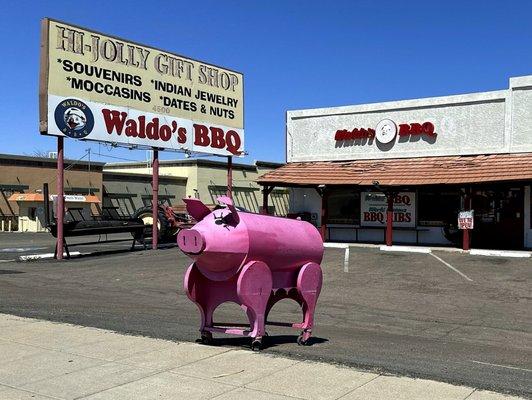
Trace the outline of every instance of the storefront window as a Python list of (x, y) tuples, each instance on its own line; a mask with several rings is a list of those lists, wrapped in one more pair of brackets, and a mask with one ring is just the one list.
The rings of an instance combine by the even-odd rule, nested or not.
[(327, 223), (332, 224), (360, 224), (360, 193), (354, 189), (332, 189), (327, 198), (327, 202), (328, 216)]
[(523, 188), (519, 186), (501, 186), (486, 188), (478, 188), (473, 191), (472, 206), (475, 212), (475, 233), (472, 239), (472, 245), (477, 247), (506, 249), (519, 247), (523, 244), (524, 193)]
[(455, 224), (460, 210), (460, 193), (458, 189), (454, 190), (445, 191), (433, 189), (420, 189), (418, 192), (418, 225), (423, 226), (445, 226), (448, 224)]

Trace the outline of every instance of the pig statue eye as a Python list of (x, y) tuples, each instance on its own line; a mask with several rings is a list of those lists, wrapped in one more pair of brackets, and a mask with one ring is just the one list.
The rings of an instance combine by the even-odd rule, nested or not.
[(216, 225), (223, 225), (223, 227), (229, 230), (229, 226), (232, 225), (233, 219), (232, 214), (226, 214), (225, 216), (221, 213), (218, 217), (213, 211), (213, 215), (215, 222)]
[(221, 214), (219, 216), (215, 216), (217, 215), (213, 213), (214, 221), (215, 219), (215, 224), (220, 225), (224, 225), (224, 226), (228, 225), (228, 219), (229, 214), (225, 215)]
[(215, 219), (215, 224), (220, 225), (225, 224), (224, 218), (222, 214), (218, 215), (220, 216), (215, 216), (217, 215), (213, 213), (214, 221)]

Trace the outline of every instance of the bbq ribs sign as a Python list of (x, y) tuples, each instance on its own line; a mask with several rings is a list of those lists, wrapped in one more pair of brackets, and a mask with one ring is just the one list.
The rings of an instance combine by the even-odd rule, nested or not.
[(151, 147), (174, 150), (184, 150), (221, 155), (242, 156), (244, 149), (243, 108), (243, 74), (233, 71), (60, 22), (44, 18), (41, 28), (40, 129), (42, 134), (113, 143), (136, 147)]

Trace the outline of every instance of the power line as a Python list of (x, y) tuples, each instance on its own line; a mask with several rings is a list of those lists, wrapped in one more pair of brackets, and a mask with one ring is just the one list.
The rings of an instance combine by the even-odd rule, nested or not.
[(138, 162), (142, 162), (145, 160), (139, 160), (131, 159), (120, 157), (113, 156), (102, 154), (98, 154), (98, 156), (104, 157), (112, 159), (120, 160), (125, 161)]

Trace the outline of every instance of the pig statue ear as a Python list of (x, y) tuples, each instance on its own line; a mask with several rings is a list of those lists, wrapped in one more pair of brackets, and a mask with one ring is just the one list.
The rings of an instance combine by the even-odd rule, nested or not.
[(211, 213), (210, 209), (202, 202), (198, 199), (192, 198), (184, 198), (183, 201), (185, 202), (187, 211), (196, 221), (200, 221), (206, 216)]
[(233, 200), (226, 196), (219, 196), (218, 198), (217, 196), (217, 201), (226, 205), (231, 212), (231, 215), (235, 224), (235, 225), (239, 223), (240, 219), (238, 213), (238, 211), (234, 205)]

